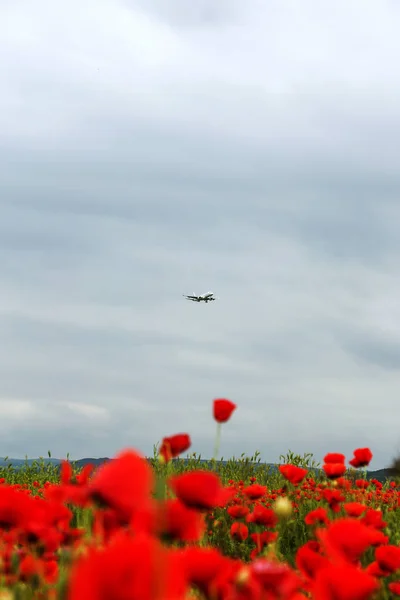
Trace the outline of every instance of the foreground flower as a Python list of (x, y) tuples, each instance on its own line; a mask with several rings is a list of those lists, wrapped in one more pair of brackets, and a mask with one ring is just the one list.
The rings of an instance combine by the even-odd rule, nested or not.
[(328, 529), (321, 529), (317, 530), (317, 536), (329, 557), (338, 562), (345, 562), (357, 565), (362, 556), (367, 549), (373, 546), (377, 546), (388, 542), (388, 538), (382, 532), (368, 526), (356, 519), (348, 518), (342, 518), (334, 521), (329, 525)]
[(178, 499), (168, 499), (158, 504), (158, 509), (155, 521), (155, 533), (170, 541), (184, 541), (186, 542), (199, 541), (204, 534), (205, 528), (204, 516), (200, 513), (188, 507)]
[(380, 585), (376, 579), (355, 566), (346, 564), (342, 565), (332, 565), (322, 568), (317, 571), (315, 582), (312, 587), (313, 597), (314, 600), (372, 600), (373, 594), (379, 589)]
[(259, 581), (266, 592), (271, 594), (270, 598), (286, 598), (290, 599), (296, 591), (300, 590), (301, 584), (301, 579), (287, 564), (275, 560), (257, 559), (251, 564), (250, 569), (252, 575)]
[(154, 474), (145, 457), (133, 450), (126, 450), (117, 455), (115, 459), (104, 464), (96, 471), (88, 486), (88, 494), (91, 500), (97, 503), (102, 507), (111, 508), (115, 510), (122, 520), (129, 522), (135, 510), (147, 502), (155, 486)]
[(321, 569), (330, 565), (329, 559), (321, 554), (320, 544), (316, 541), (310, 540), (297, 550), (296, 557), (296, 566), (303, 575), (312, 582), (315, 578), (317, 572)]
[(163, 546), (160, 541), (153, 537), (142, 534), (133, 539), (122, 533), (115, 541), (103, 550), (91, 549), (86, 556), (77, 561), (72, 569), (67, 594), (67, 600), (155, 600), (167, 598), (178, 600), (185, 600), (188, 588), (188, 584), (185, 571), (182, 567), (182, 559), (178, 553)]
[(394, 573), (400, 569), (400, 547), (392, 545), (385, 545), (377, 548), (375, 552), (375, 557), (380, 569), (387, 575)]

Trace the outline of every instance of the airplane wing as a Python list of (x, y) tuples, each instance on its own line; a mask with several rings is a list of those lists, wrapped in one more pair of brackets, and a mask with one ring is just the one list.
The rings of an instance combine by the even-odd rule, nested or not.
[(186, 298), (190, 300), (197, 300), (197, 297), (195, 296), (182, 295)]

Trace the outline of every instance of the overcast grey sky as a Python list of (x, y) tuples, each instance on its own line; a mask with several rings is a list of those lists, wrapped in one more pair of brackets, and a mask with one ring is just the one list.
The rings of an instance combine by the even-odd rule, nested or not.
[[(400, 76), (398, 72), (400, 4), (392, 0), (245, 0), (90, 0), (86, 1), (4, 0), (0, 5), (0, 444), (0, 456), (44, 456), (49, 448), (56, 457), (110, 456), (129, 445), (149, 454), (163, 436), (189, 431), (195, 452), (211, 457), (216, 433), (210, 410), (215, 397), (228, 397), (239, 405), (230, 422), (223, 426), (221, 453), (225, 458), (260, 450), (262, 459), (272, 463), (289, 450), (313, 453), (319, 462), (328, 450), (351, 454), (355, 447), (370, 446), (375, 456), (370, 468), (384, 467), (400, 448), (399, 416), (400, 362)], [(185, 301), (181, 294), (211, 290), (221, 299), (216, 303), (198, 305)]]

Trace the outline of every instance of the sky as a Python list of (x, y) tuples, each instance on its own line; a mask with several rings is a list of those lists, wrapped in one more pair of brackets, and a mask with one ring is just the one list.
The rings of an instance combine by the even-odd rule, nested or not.
[[(110, 457), (130, 446), (149, 456), (162, 437), (187, 431), (192, 437), (192, 451), (207, 459), (213, 454), (216, 425), (212, 417), (212, 399), (225, 396), (237, 404), (237, 410), (222, 428), (220, 458), (259, 453), (262, 460), (274, 463), (289, 451), (312, 454), (319, 463), (327, 451), (343, 452), (350, 459), (355, 448), (369, 446), (374, 454), (370, 469), (384, 468), (400, 450), (399, 408), (400, 368), (400, 187), (399, 146), (400, 126), (399, 3), (393, 0), (245, 0), (92, 0), (44, 1), (4, 0), (0, 5), (0, 273), (0, 457), (46, 457)], [(207, 304), (188, 303), (181, 294), (203, 293), (212, 290), (220, 300)]]

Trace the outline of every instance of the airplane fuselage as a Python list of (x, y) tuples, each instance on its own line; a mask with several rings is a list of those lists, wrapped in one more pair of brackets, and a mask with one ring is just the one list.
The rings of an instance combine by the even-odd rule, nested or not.
[(215, 300), (214, 295), (211, 291), (209, 293), (201, 295), (198, 295), (194, 294), (190, 296), (188, 295), (184, 295), (185, 298), (189, 300), (196, 302), (203, 302), (207, 303)]

